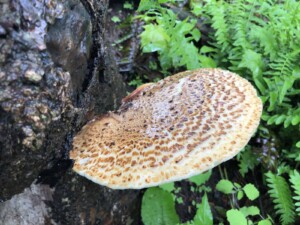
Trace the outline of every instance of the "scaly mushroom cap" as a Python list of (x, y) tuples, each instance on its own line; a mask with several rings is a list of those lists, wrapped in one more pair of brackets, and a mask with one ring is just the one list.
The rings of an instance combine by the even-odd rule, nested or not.
[(81, 175), (99, 184), (118, 189), (138, 189), (157, 185), (190, 177), (205, 171), (233, 157), (246, 145), (258, 126), (262, 110), (261, 100), (257, 96), (256, 91), (248, 81), (233, 73), (219, 69), (200, 69), (192, 71), (187, 71), (165, 78), (157, 83), (143, 86), (125, 98), (119, 110), (97, 118), (85, 125), (73, 141), (73, 149), (70, 153), (70, 158), (76, 160), (73, 169)]

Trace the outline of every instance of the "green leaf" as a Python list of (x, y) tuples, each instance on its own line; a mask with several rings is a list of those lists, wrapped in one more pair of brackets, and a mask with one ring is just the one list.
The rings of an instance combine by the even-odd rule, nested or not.
[(177, 203), (182, 204), (183, 202), (183, 198), (181, 197), (177, 197), (179, 198), (176, 198)]
[(196, 2), (191, 1), (192, 10), (191, 12), (197, 16), (200, 16), (203, 12), (203, 8), (202, 4), (198, 3), (200, 2), (194, 3)]
[(248, 68), (253, 74), (254, 78), (258, 78), (261, 77), (263, 68), (263, 61), (261, 55), (261, 54), (255, 52), (255, 51), (248, 49), (246, 49), (242, 57), (242, 60), (238, 66), (238, 67), (242, 68), (243, 67)]
[(279, 99), (279, 103), (282, 103), (287, 92), (293, 85), (295, 80), (295, 78), (291, 76), (292, 77), (286, 77), (285, 75), (284, 79), (283, 84), (280, 88)]
[(198, 186), (199, 186), (203, 184), (207, 181), (208, 181), (212, 173), (210, 169), (209, 171), (206, 172), (192, 177), (188, 179), (190, 180), (188, 181), (190, 181), (194, 183)]
[(258, 225), (272, 225), (271, 221), (267, 219), (265, 219), (260, 221), (259, 220)]
[(296, 144), (296, 147), (299, 148), (300, 148), (300, 142), (299, 140)]
[(300, 123), (300, 115), (294, 115), (291, 121), (292, 126), (293, 125), (296, 125)]
[(141, 35), (141, 43), (143, 50), (143, 52), (149, 52), (162, 51), (166, 49), (164, 48), (167, 48), (168, 43), (170, 40), (170, 38), (166, 32), (162, 27), (156, 25), (150, 24), (145, 26), (144, 27), (144, 31)]
[(139, 12), (140, 12), (151, 9), (155, 9), (160, 7), (159, 2), (158, 4), (157, 0), (141, 0), (139, 4), (139, 6), (137, 10)]
[(250, 200), (254, 200), (255, 199), (259, 196), (259, 192), (255, 186), (253, 184), (249, 183), (250, 184), (246, 184), (243, 188), (244, 191), (246, 195)]
[(159, 186), (160, 188), (166, 191), (171, 192), (175, 189), (174, 182), (169, 182), (171, 183), (167, 183)]
[(202, 199), (202, 201), (198, 208), (198, 209), (194, 218), (193, 224), (196, 225), (213, 225), (213, 218), (212, 214), (208, 201), (206, 193), (205, 193)]
[(241, 188), (241, 185), (239, 183), (235, 182), (233, 182), (234, 186), (239, 189)]
[[(177, 26), (175, 28), (178, 33), (182, 35), (185, 35), (191, 32), (192, 28), (193, 29), (195, 25), (195, 23), (190, 23), (186, 22), (188, 21), (187, 19), (181, 22), (182, 23), (177, 23)], [(198, 31), (196, 35), (197, 36), (200, 38), (200, 32)]]
[(234, 186), (232, 182), (228, 180), (223, 179), (221, 180), (217, 183), (216, 188), (217, 190), (226, 194), (231, 194), (233, 190)]
[(264, 65), (263, 62), (261, 54), (249, 49), (246, 49), (242, 57), (242, 59), (238, 66), (240, 68), (247, 68), (252, 72), (253, 78), (254, 81), (257, 87), (260, 91), (262, 93), (266, 92), (265, 91), (264, 82), (262, 75)]
[(244, 194), (244, 192), (242, 191), (238, 191), (237, 195), (237, 199), (240, 200), (243, 198)]
[(117, 23), (121, 21), (119, 17), (115, 16), (114, 16), (110, 19), (115, 23)]
[(292, 74), (292, 75), (294, 78), (296, 80), (300, 79), (300, 67), (298, 66), (296, 66), (293, 71)]
[[(160, 4), (165, 3), (170, 1), (172, 0), (158, 0), (158, 4), (159, 2)], [(157, 1), (157, 0), (156, 0), (156, 1)]]
[(226, 212), (227, 219), (230, 224), (231, 225), (247, 225), (247, 221), (243, 213), (236, 209), (231, 209)]
[(276, 91), (271, 91), (269, 92), (270, 100), (269, 98), (270, 104), (268, 108), (268, 110), (269, 112), (274, 110), (275, 108), (278, 97), (278, 92)]
[(278, 51), (278, 45), (275, 37), (272, 32), (267, 28), (265, 26), (265, 28), (257, 26), (254, 26), (252, 30), (250, 31), (250, 35), (259, 40), (261, 46), (264, 47), (264, 51), (266, 54), (270, 54), (271, 61), (273, 59), (274, 59)]
[(189, 33), (194, 37), (192, 38), (196, 41), (199, 41), (201, 36), (201, 34), (199, 30), (198, 29), (194, 29)]
[[(178, 64), (177, 65), (173, 61), (173, 65), (175, 65), (177, 66), (175, 67), (182, 66), (186, 66), (186, 68), (190, 70), (195, 69), (200, 67), (200, 64), (198, 58), (198, 51), (196, 47), (191, 43), (185, 43), (185, 40), (184, 42), (185, 50), (177, 48), (177, 46), (176, 45), (177, 50), (174, 52), (175, 56), (179, 56), (180, 59)], [(183, 46), (183, 44), (179, 44), (182, 46)]]
[(277, 117), (274, 122), (275, 122), (276, 125), (278, 125), (282, 123), (283, 123), (286, 118), (286, 115), (281, 115)]
[(254, 206), (246, 207), (247, 206), (240, 208), (240, 211), (243, 213), (245, 217), (250, 216), (255, 216), (260, 214), (260, 211), (258, 207)]
[(141, 214), (143, 223), (146, 225), (173, 225), (179, 223), (179, 218), (175, 210), (175, 203), (171, 194), (170, 193), (159, 188), (149, 188), (145, 193), (142, 200), (142, 209)]
[(124, 9), (133, 9), (133, 5), (130, 3), (126, 1), (123, 5)]
[(218, 51), (214, 48), (213, 48), (205, 45), (201, 47), (200, 52), (200, 53), (204, 54)]
[(203, 69), (204, 68), (216, 68), (217, 66), (216, 62), (211, 58), (206, 56), (199, 55), (199, 59), (201, 63)]

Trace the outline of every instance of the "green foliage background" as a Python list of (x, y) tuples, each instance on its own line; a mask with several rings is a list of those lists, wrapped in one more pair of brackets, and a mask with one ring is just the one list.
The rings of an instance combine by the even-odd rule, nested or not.
[[(165, 4), (172, 4), (176, 5), (176, 1), (158, 0), (160, 1), (142, 0), (138, 9), (141, 15), (137, 17), (145, 21), (144, 31), (141, 35), (141, 47), (145, 53), (158, 52), (161, 71), (166, 74), (171, 69), (192, 69), (202, 67), (220, 67), (237, 73), (250, 81), (256, 88), (264, 104), (263, 116), (257, 135), (265, 144), (259, 149), (250, 145), (238, 157), (240, 169), (240, 174), (244, 177), (253, 170), (259, 171), (264, 174), (260, 183), (264, 183), (275, 210), (269, 212), (270, 218), (250, 219), (242, 208), (232, 204), (232, 208), (227, 210), (227, 219), (230, 224), (234, 224), (234, 221), (248, 221), (244, 224), (255, 224), (264, 225), (280, 223), (284, 225), (293, 224), (300, 218), (300, 177), (299, 173), (300, 147), (300, 71), (299, 63), (300, 57), (300, 2), (293, 0), (280, 1), (272, 0), (236, 0), (228, 1), (206, 0), (189, 0), (190, 17), (180, 20), (177, 14)], [(235, 194), (238, 199), (246, 193), (247, 196), (256, 191), (251, 187), (248, 191), (238, 187), (228, 179), (222, 179), (222, 188), (218, 189), (225, 194)], [(200, 18), (207, 26), (213, 28), (209, 34), (209, 41), (204, 45), (198, 45), (202, 35), (196, 25)], [(144, 199), (143, 204), (143, 211), (150, 202)], [(204, 224), (195, 220), (188, 224)], [(203, 195), (203, 201), (207, 201), (207, 196)], [(143, 217), (145, 224), (150, 224), (147, 220)], [(206, 217), (210, 215), (206, 209)], [(198, 206), (199, 210), (206, 207)]]

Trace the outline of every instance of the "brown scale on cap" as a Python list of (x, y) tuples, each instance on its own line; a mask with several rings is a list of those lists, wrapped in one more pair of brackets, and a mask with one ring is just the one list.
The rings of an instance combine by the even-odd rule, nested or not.
[(86, 124), (74, 139), (73, 144), (73, 149), (70, 153), (70, 158), (76, 161), (73, 168), (77, 173), (97, 183), (116, 189), (138, 189), (187, 178), (205, 171), (233, 157), (246, 145), (258, 126), (262, 110), (261, 100), (257, 96), (256, 91), (248, 81), (233, 73), (219, 69), (201, 69), (192, 71), (188, 71), (168, 77), (155, 84), (145, 85), (124, 99), (119, 110), (97, 118)]

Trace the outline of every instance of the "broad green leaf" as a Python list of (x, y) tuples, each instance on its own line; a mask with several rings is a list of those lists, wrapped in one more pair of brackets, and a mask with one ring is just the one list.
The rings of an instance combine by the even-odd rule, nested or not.
[(230, 224), (231, 225), (247, 225), (247, 221), (245, 217), (242, 212), (241, 212), (236, 209), (231, 209), (226, 212), (227, 219)]
[[(198, 58), (198, 51), (196, 47), (191, 43), (186, 43), (185, 46), (185, 50), (181, 49), (177, 53), (177, 55), (181, 57), (181, 59), (179, 65), (180, 66), (186, 66), (186, 68), (190, 70), (195, 69), (200, 67), (200, 64)], [(176, 65), (175, 63), (174, 65)]]
[(192, 177), (188, 179), (190, 180), (189, 181), (193, 182), (194, 183), (198, 186), (203, 184), (207, 181), (208, 181), (210, 177), (212, 172), (210, 171), (212, 170), (210, 170), (206, 172)]
[(177, 24), (176, 29), (175, 31), (179, 32), (179, 34), (185, 35), (189, 33), (194, 27), (195, 26), (195, 22), (193, 23), (186, 22), (188, 21), (187, 19), (183, 21), (182, 22)]
[(262, 93), (266, 92), (265, 91), (264, 82), (262, 75), (263, 68), (264, 66), (261, 54), (255, 52), (255, 51), (248, 49), (246, 49), (242, 57), (242, 59), (238, 66), (240, 68), (247, 68), (252, 72), (253, 78), (254, 81), (257, 87), (260, 91)]
[(159, 186), (160, 188), (166, 191), (171, 192), (175, 189), (174, 182), (169, 182), (171, 183), (167, 183)]
[(258, 225), (272, 225), (271, 221), (267, 219), (265, 219), (260, 221), (259, 220)]
[(199, 41), (201, 36), (201, 34), (199, 30), (198, 29), (194, 29), (190, 32), (193, 37), (193, 38), (195, 41)]
[(144, 31), (141, 35), (141, 43), (143, 50), (143, 52), (148, 52), (163, 51), (166, 47), (167, 49), (168, 42), (170, 41), (170, 37), (169, 36), (163, 28), (159, 26), (151, 24), (144, 26)]
[(246, 49), (242, 57), (242, 60), (238, 66), (238, 67), (242, 68), (243, 67), (248, 68), (252, 73), (254, 77), (254, 79), (258, 79), (261, 77), (263, 68), (263, 61), (261, 55), (261, 54), (255, 52), (255, 51), (248, 49)]
[(216, 68), (217, 66), (216, 62), (211, 58), (206, 56), (199, 55), (199, 59), (201, 63), (203, 69), (204, 68)]
[(142, 200), (142, 209), (141, 214), (143, 223), (146, 225), (173, 225), (179, 223), (179, 218), (175, 210), (175, 203), (170, 193), (161, 189), (162, 188), (149, 188), (145, 193)]
[(223, 179), (221, 180), (217, 183), (216, 188), (217, 190), (226, 194), (231, 194), (233, 190), (234, 186), (231, 181)]
[(296, 147), (299, 148), (300, 148), (300, 142), (299, 140), (296, 144)]
[(194, 218), (194, 225), (213, 225), (213, 218), (212, 214), (208, 201), (206, 193), (205, 193), (202, 199), (202, 201), (198, 208), (198, 209)]
[(258, 207), (254, 206), (246, 207), (247, 206), (240, 208), (240, 210), (244, 215), (245, 217), (249, 216), (253, 216), (261, 214), (260, 213), (260, 211)]
[(240, 200), (243, 198), (244, 194), (244, 192), (242, 191), (238, 191), (237, 195), (237, 199)]
[(243, 188), (244, 191), (246, 195), (250, 200), (254, 200), (255, 199), (259, 196), (259, 192), (255, 186), (253, 184), (249, 183), (250, 184), (246, 184)]

